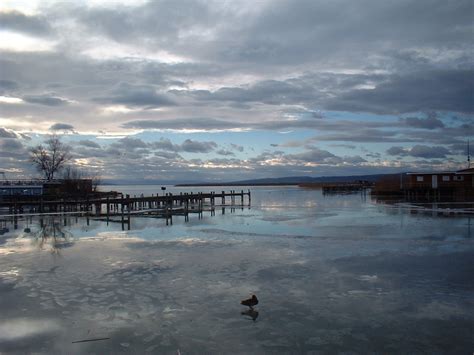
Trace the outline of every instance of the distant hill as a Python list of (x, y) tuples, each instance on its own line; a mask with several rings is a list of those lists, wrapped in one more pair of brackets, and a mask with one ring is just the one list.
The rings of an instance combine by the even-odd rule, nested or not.
[(351, 182), (359, 180), (374, 182), (385, 176), (392, 175), (394, 174), (376, 174), (372, 175), (362, 175), (340, 176), (311, 177), (307, 176), (299, 176), (275, 178), (268, 178), (256, 179), (242, 180), (224, 183), (198, 183), (190, 184), (188, 183), (175, 185), (178, 186), (230, 186), (261, 185), (297, 185), (303, 183), (326, 183), (347, 182)]

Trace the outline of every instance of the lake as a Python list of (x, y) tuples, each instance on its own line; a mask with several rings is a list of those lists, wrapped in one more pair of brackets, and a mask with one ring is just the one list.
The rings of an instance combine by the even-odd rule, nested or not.
[[(18, 220), (16, 230), (11, 220), (5, 222), (9, 231), (0, 236), (0, 353), (75, 354), (136, 353), (185, 354), (216, 353), (254, 354), (271, 353), (472, 353), (474, 346), (474, 227), (469, 214), (449, 214), (402, 205), (378, 203), (364, 194), (323, 195), (320, 190), (308, 190), (295, 187), (252, 187), (252, 206), (216, 206), (215, 216), (205, 211), (202, 219), (193, 214), (187, 223), (182, 216), (175, 216), (170, 227), (161, 219), (132, 216), (130, 230), (123, 231), (120, 224), (72, 215), (68, 216), (32, 217)], [(107, 186), (111, 189), (133, 195), (162, 193), (160, 186)], [(166, 192), (241, 190), (249, 187), (179, 188), (168, 186)], [(260, 302), (253, 311), (238, 303), (254, 293)]]

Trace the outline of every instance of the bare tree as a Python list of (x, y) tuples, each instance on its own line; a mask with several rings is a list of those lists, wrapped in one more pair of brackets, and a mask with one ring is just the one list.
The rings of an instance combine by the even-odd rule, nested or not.
[(83, 171), (74, 166), (68, 165), (62, 169), (63, 171), (62, 176), (63, 180), (74, 181), (80, 180), (84, 178), (85, 173), (84, 175)]
[(48, 181), (53, 180), (56, 174), (64, 167), (66, 163), (72, 159), (69, 146), (63, 144), (57, 136), (54, 135), (44, 142), (44, 145), (39, 145), (30, 149), (30, 160), (36, 167), (39, 172), (41, 172)]

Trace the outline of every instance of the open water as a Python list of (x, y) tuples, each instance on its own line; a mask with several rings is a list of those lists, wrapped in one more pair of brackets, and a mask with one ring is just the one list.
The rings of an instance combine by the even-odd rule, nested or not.
[[(35, 217), (19, 220), (16, 230), (10, 220), (5, 223), (10, 231), (0, 236), (0, 353), (77, 354), (159, 353), (167, 354), (234, 353), (238, 354), (299, 353), (471, 353), (474, 349), (474, 227), (469, 214), (454, 214), (418, 209), (405, 205), (379, 204), (362, 194), (323, 196), (319, 190), (307, 190), (294, 187), (252, 187), (252, 207), (216, 207), (215, 217), (205, 212), (203, 220), (194, 214), (186, 224), (183, 217), (175, 216), (171, 227), (162, 219), (132, 217), (131, 229), (123, 231), (120, 224), (73, 216)], [(113, 186), (112, 189), (133, 195), (162, 193), (159, 186)], [(240, 300), (256, 293), (260, 301), (253, 313), (239, 304)], [(222, 190), (231, 188), (168, 188), (166, 192)]]

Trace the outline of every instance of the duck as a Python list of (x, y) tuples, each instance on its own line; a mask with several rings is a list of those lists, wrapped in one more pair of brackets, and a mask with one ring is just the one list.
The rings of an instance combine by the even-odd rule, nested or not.
[(252, 297), (248, 299), (244, 300), (241, 301), (241, 305), (248, 306), (252, 311), (253, 309), (253, 307), (257, 305), (259, 302), (256, 296), (257, 295), (252, 295)]

